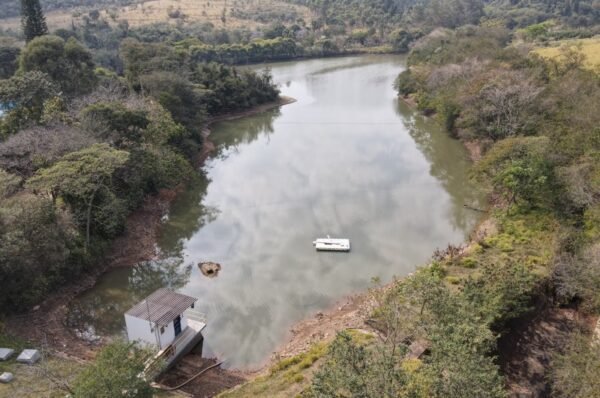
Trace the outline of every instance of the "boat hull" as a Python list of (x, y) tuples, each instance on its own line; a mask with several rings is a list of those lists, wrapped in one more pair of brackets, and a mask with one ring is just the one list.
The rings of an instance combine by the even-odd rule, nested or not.
[(328, 238), (326, 239), (318, 239), (313, 242), (314, 247), (318, 251), (325, 251), (346, 252), (350, 252), (350, 241), (347, 239), (334, 239)]

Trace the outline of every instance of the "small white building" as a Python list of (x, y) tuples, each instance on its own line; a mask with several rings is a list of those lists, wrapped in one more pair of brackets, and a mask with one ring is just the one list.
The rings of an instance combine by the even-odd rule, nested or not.
[(192, 310), (197, 299), (193, 297), (178, 293), (168, 289), (162, 288), (156, 291), (139, 303), (134, 306), (125, 313), (125, 318), (128, 340), (132, 342), (137, 342), (146, 346), (155, 346), (158, 352), (156, 357), (164, 359), (169, 366), (183, 355), (190, 351), (203, 340), (202, 331), (206, 325), (203, 317), (198, 313)]

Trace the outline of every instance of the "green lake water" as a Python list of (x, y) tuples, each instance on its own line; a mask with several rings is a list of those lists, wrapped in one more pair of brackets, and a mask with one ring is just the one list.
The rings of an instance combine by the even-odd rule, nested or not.
[[(374, 276), (384, 282), (409, 273), (427, 261), (435, 249), (465, 241), (480, 215), (462, 205), (483, 206), (481, 194), (469, 183), (468, 175), (471, 165), (463, 145), (447, 136), (434, 122), (417, 114), (396, 98), (392, 81), (406, 67), (403, 56), (365, 56), (298, 61), (269, 65), (283, 94), (298, 99), (295, 103), (254, 116), (215, 124), (210, 138), (217, 148), (199, 172), (202, 180), (178, 198), (163, 225), (157, 247), (161, 259), (110, 272), (101, 277), (96, 287), (80, 296), (72, 305), (69, 320), (73, 326), (102, 335), (124, 334), (123, 312), (157, 288), (165, 286), (199, 298), (196, 308), (207, 315), (204, 354), (229, 359), (228, 366), (244, 368), (260, 365), (289, 337), (289, 328), (296, 322), (330, 307), (338, 300), (369, 287)], [(311, 241), (327, 235), (351, 239), (351, 253), (316, 253)], [(205, 277), (196, 266), (202, 261), (216, 261), (223, 266), (216, 278)]]

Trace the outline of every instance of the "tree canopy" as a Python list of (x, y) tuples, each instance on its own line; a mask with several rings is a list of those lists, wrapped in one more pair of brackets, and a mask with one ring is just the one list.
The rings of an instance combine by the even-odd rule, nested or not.
[(148, 381), (139, 376), (144, 371), (146, 361), (151, 356), (151, 352), (138, 347), (133, 343), (128, 343), (118, 340), (102, 349), (92, 364), (85, 368), (75, 380), (72, 387), (74, 398), (108, 398), (113, 397), (136, 398), (153, 398), (153, 390)]
[(43, 14), (39, 0), (21, 0), (22, 26), (26, 41), (28, 42), (34, 39), (34, 38), (48, 34), (48, 30), (44, 14)]
[(74, 38), (70, 38), (66, 42), (58, 36), (48, 35), (32, 39), (23, 50), (20, 59), (20, 70), (24, 72), (39, 71), (47, 74), (52, 81), (56, 83), (67, 96), (71, 96), (88, 93), (95, 87), (96, 79), (94, 72), (94, 65), (90, 52), (86, 49)]

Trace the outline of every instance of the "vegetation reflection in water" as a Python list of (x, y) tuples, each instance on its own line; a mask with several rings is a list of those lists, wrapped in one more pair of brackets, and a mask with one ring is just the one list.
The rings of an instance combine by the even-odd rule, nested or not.
[[(215, 125), (211, 137), (217, 149), (201, 171), (200, 181), (179, 197), (161, 231), (160, 248), (165, 260), (142, 264), (130, 269), (119, 269), (104, 276), (97, 286), (76, 301), (71, 319), (105, 334), (123, 333), (122, 313), (131, 305), (159, 286), (169, 286), (199, 298), (197, 308), (207, 314), (205, 354), (230, 358), (229, 366), (259, 365), (283, 341), (291, 324), (331, 305), (335, 300), (368, 287), (373, 276), (385, 281), (407, 274), (427, 259), (436, 248), (463, 241), (479, 217), (462, 205), (482, 206), (480, 194), (466, 182), (470, 165), (465, 149), (433, 123), (397, 101), (391, 83), (404, 66), (402, 57), (382, 56), (331, 59), (283, 63), (271, 66), (275, 80), (281, 84), (282, 92), (299, 100), (278, 110)], [(318, 254), (311, 246), (312, 239), (327, 234), (351, 238), (354, 250), (349, 254)], [(202, 261), (216, 261), (223, 266), (217, 278), (205, 278), (196, 265)]]

